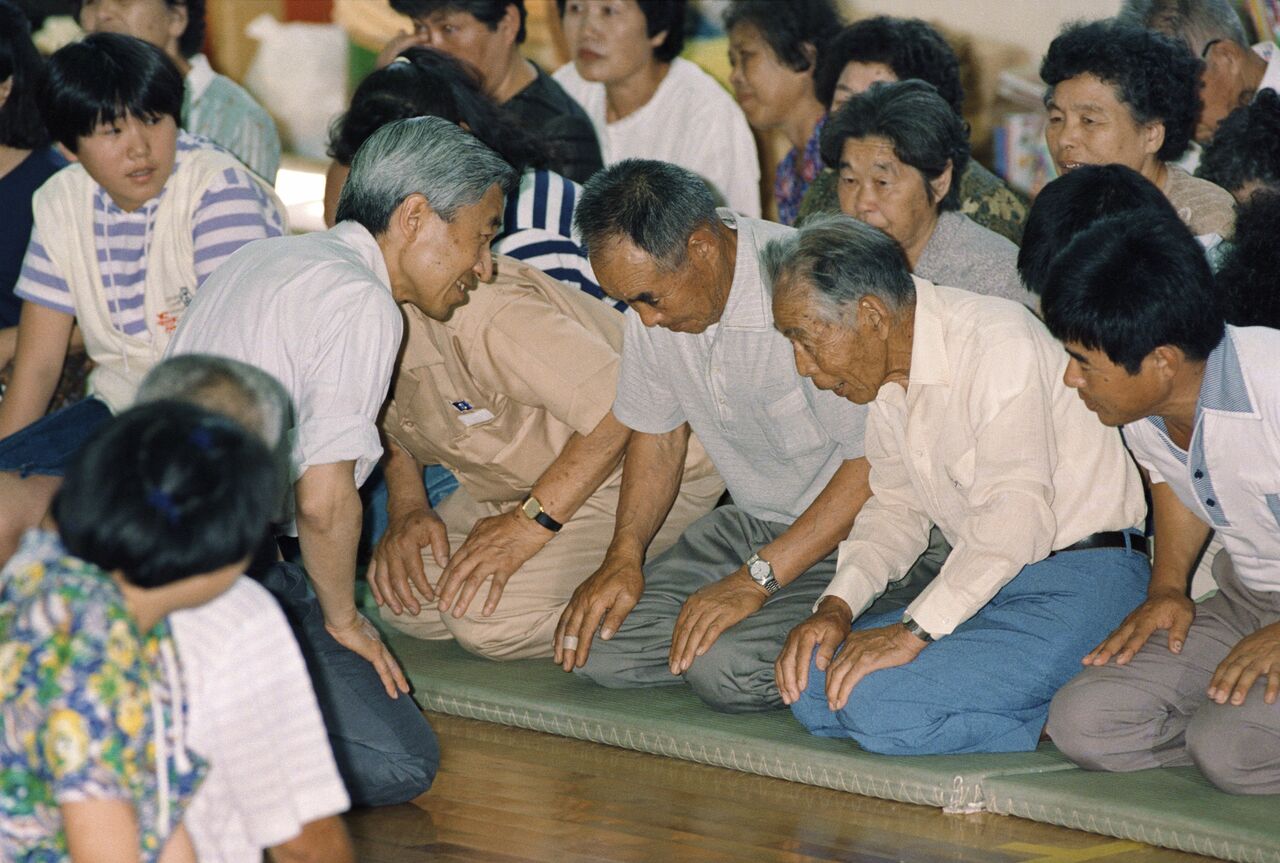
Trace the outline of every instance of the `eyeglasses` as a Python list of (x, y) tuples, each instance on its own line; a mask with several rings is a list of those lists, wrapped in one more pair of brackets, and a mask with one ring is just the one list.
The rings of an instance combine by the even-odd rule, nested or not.
[(1200, 55), (1201, 59), (1206, 59), (1212, 47), (1222, 41), (1221, 39), (1212, 39), (1205, 44)]

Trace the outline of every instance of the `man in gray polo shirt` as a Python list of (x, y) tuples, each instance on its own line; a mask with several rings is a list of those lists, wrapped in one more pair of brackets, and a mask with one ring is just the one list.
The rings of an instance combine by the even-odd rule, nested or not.
[[(585, 188), (575, 216), (601, 284), (609, 296), (629, 304), (614, 416), (634, 431), (627, 450), (615, 535), (601, 567), (577, 589), (556, 630), (555, 661), (607, 687), (627, 687), (687, 683), (714, 709), (737, 712), (781, 707), (772, 666), (790, 629), (806, 617), (834, 573), (836, 548), (870, 493), (863, 449), (864, 408), (816, 388), (797, 372), (791, 345), (773, 326), (770, 292), (759, 271), (758, 249), (793, 229), (717, 209), (703, 180), (671, 163), (627, 159), (597, 174)], [(645, 565), (644, 552), (676, 494), (690, 429), (698, 435), (727, 486), (734, 504), (720, 507), (691, 526), (674, 547)], [(902, 607), (935, 575), (946, 550), (936, 548), (874, 606), (880, 612)]]

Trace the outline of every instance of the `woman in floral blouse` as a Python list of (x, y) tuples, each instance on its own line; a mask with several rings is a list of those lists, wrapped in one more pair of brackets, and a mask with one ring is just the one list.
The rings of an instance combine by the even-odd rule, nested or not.
[(179, 821), (206, 768), (186, 747), (183, 730), (186, 719), (177, 659), (164, 618), (171, 612), (207, 602), (232, 586), (262, 538), (280, 497), (273, 461), (263, 445), (228, 420), (189, 405), (161, 401), (123, 413), (79, 454), (53, 507), (60, 534), (31, 530), (0, 576), (0, 813), (0, 860), (171, 861), (194, 860), (194, 852)]

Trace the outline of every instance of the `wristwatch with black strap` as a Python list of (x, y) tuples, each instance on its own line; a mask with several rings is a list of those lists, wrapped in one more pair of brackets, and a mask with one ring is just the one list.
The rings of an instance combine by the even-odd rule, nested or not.
[(935, 641), (934, 637), (918, 623), (905, 611), (902, 618), (902, 625), (913, 635), (927, 643), (931, 643)]
[(531, 493), (519, 507), (524, 516), (554, 533), (559, 532), (564, 525), (554, 519), (546, 513), (540, 501)]

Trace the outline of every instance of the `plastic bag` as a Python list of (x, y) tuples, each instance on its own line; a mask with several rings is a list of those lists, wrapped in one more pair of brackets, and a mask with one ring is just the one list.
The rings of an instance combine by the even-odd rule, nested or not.
[(314, 158), (325, 159), (330, 122), (347, 107), (348, 41), (344, 30), (338, 24), (282, 23), (270, 15), (263, 13), (248, 24), (246, 34), (259, 42), (258, 50), (245, 76), (245, 84), (277, 122), (285, 149)]

